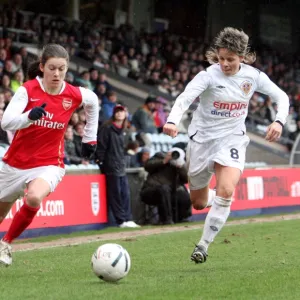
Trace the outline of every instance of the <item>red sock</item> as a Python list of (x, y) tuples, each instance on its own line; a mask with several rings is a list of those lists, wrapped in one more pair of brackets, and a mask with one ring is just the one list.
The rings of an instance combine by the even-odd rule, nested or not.
[(25, 201), (23, 205), (20, 209), (15, 215), (10, 226), (8, 231), (5, 235), (2, 240), (8, 243), (10, 243), (22, 233), (31, 223), (33, 219), (37, 213), (40, 207), (35, 208), (28, 206)]

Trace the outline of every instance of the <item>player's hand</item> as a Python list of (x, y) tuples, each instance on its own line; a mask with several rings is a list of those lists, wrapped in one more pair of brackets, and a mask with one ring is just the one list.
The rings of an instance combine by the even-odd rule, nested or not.
[(45, 103), (44, 102), (41, 106), (32, 108), (30, 112), (29, 113), (28, 117), (30, 120), (35, 121), (40, 119), (44, 116), (46, 116), (46, 112), (44, 108), (45, 108), (47, 104)]
[(178, 133), (178, 130), (176, 125), (174, 124), (166, 123), (163, 128), (163, 133), (164, 133), (172, 137), (176, 137)]
[(170, 152), (168, 152), (163, 160), (163, 164), (167, 164), (172, 158), (172, 153)]
[(89, 161), (84, 159), (81, 161), (81, 164), (85, 165), (89, 165)]
[(91, 160), (92, 157), (96, 150), (97, 146), (97, 144), (82, 143), (81, 150), (81, 155), (84, 160), (89, 160), (87, 161)]
[(270, 142), (273, 142), (277, 140), (281, 137), (282, 131), (282, 125), (277, 122), (273, 122), (272, 124), (268, 126), (267, 131), (267, 133), (265, 139)]

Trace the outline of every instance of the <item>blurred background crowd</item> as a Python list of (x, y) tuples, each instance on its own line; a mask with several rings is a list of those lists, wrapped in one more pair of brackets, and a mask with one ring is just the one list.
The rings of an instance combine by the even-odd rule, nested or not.
[[(59, 43), (67, 49), (71, 57), (77, 57), (90, 63), (92, 67), (79, 73), (69, 71), (65, 80), (76, 86), (82, 86), (92, 90), (97, 94), (100, 106), (99, 117), (99, 128), (113, 117), (120, 105), (126, 112), (126, 125), (124, 129), (124, 159), (127, 168), (144, 167), (155, 152), (146, 134), (160, 134), (175, 99), (182, 92), (189, 81), (199, 72), (209, 66), (203, 54), (208, 46), (203, 37), (195, 38), (179, 35), (165, 31), (148, 33), (144, 28), (138, 30), (129, 24), (123, 24), (115, 28), (103, 24), (101, 20), (93, 21), (88, 20), (80, 21), (52, 15), (39, 14), (33, 12), (25, 14), (20, 11), (18, 6), (3, 4), (0, 8), (0, 25), (1, 29), (0, 50), (0, 120), (15, 91), (24, 83), (31, 58), (25, 46), (17, 47), (13, 43), (17, 38), (20, 43), (43, 45), (49, 43)], [(288, 94), (290, 101), (290, 112), (281, 143), (290, 149), (300, 130), (300, 72), (299, 57), (286, 54), (262, 44), (256, 49), (257, 59), (253, 66), (263, 71)], [(124, 77), (132, 79), (139, 83), (155, 88), (160, 96), (149, 94), (141, 105), (133, 110), (128, 109), (126, 102), (120, 100), (118, 92), (109, 81), (107, 70)], [(83, 109), (79, 109), (73, 115), (65, 135), (65, 164), (69, 165), (92, 164), (96, 162), (83, 160), (80, 154), (81, 142), (86, 119)], [(249, 105), (249, 116), (246, 123), (250, 126), (266, 126), (275, 120), (277, 106), (265, 95), (254, 93)], [(0, 129), (0, 143), (10, 145), (14, 132), (6, 132)], [(179, 131), (185, 134), (191, 116), (192, 107)], [(165, 215), (163, 222), (172, 223), (172, 217)], [(24, 34), (18, 35), (17, 31), (7, 30), (12, 28), (22, 30)], [(182, 143), (181, 149), (185, 149), (186, 143)], [(195, 105), (199, 99), (195, 99)]]

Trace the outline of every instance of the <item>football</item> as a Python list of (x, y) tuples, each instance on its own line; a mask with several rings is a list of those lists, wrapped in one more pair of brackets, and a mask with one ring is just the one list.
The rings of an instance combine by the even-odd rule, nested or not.
[(100, 246), (98, 248), (94, 253), (91, 260), (92, 269), (95, 275), (99, 278), (104, 281), (113, 282), (117, 281), (125, 277), (128, 273), (130, 269), (131, 265), (131, 260), (129, 255), (127, 251), (120, 245), (111, 243), (107, 243)]

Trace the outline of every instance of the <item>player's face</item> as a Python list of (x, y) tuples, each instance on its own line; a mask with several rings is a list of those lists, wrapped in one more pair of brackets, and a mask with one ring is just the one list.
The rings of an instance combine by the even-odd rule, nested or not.
[(241, 61), (242, 63), (243, 58), (225, 48), (220, 48), (218, 52), (218, 57), (222, 72), (226, 75), (229, 76), (236, 74), (239, 70), (240, 66)]
[(68, 65), (66, 59), (62, 58), (49, 58), (45, 64), (45, 65), (40, 64), (40, 68), (43, 73), (43, 83), (47, 89), (52, 90), (60, 89), (65, 78), (67, 70), (68, 70)]

